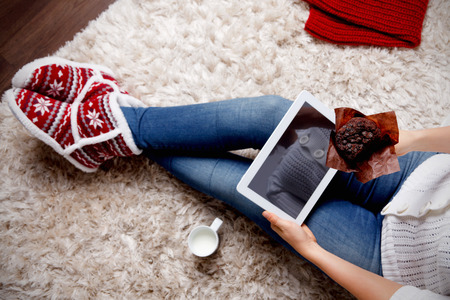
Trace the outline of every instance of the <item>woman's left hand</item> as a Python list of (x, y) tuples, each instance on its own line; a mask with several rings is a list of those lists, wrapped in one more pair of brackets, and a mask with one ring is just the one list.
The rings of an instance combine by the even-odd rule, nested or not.
[(272, 213), (264, 210), (263, 215), (271, 224), (271, 228), (287, 242), (297, 250), (300, 254), (305, 255), (309, 250), (313, 249), (318, 246), (317, 241), (315, 237), (311, 231), (305, 224), (299, 225), (291, 221), (283, 219)]

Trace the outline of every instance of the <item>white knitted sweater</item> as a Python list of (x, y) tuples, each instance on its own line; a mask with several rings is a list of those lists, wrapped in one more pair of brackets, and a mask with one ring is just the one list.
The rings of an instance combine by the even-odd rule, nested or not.
[(415, 169), (403, 184), (400, 190), (390, 203), (381, 211), (385, 216), (383, 223), (381, 248), (383, 276), (401, 284), (428, 290), (443, 295), (450, 295), (450, 154), (439, 154), (428, 159)]

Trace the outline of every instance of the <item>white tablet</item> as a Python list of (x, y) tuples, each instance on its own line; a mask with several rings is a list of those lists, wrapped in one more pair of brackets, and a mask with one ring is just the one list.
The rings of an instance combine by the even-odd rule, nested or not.
[(292, 220), (299, 224), (303, 223), (306, 218), (337, 171), (325, 166), (331, 131), (335, 128), (335, 111), (328, 108), (307, 91), (302, 91), (285, 115), (238, 184), (237, 191), (264, 209), (272, 212), (283, 218)]

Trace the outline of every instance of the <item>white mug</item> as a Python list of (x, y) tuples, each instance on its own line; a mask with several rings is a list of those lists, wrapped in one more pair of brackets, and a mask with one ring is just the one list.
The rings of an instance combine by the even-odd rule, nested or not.
[(195, 255), (201, 257), (206, 257), (214, 253), (217, 248), (219, 243), (219, 239), (217, 231), (223, 222), (220, 218), (216, 218), (210, 226), (201, 225), (193, 229), (189, 235), (188, 240), (188, 245), (191, 252)]

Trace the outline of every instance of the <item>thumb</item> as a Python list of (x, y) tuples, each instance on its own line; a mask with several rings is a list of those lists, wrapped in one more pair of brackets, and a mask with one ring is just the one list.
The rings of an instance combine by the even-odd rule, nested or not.
[(279, 233), (279, 231), (283, 231), (288, 225), (288, 221), (281, 218), (277, 215), (274, 213), (266, 211), (265, 212), (264, 210), (263, 215), (271, 224), (272, 229), (273, 229)]
[(264, 211), (263, 214), (263, 215), (271, 224), (276, 226), (278, 223), (280, 219), (277, 215), (268, 211)]
[(263, 215), (271, 224), (271, 227), (277, 234), (281, 236), (283, 232), (282, 225), (282, 221), (284, 221), (275, 214), (264, 210)]

